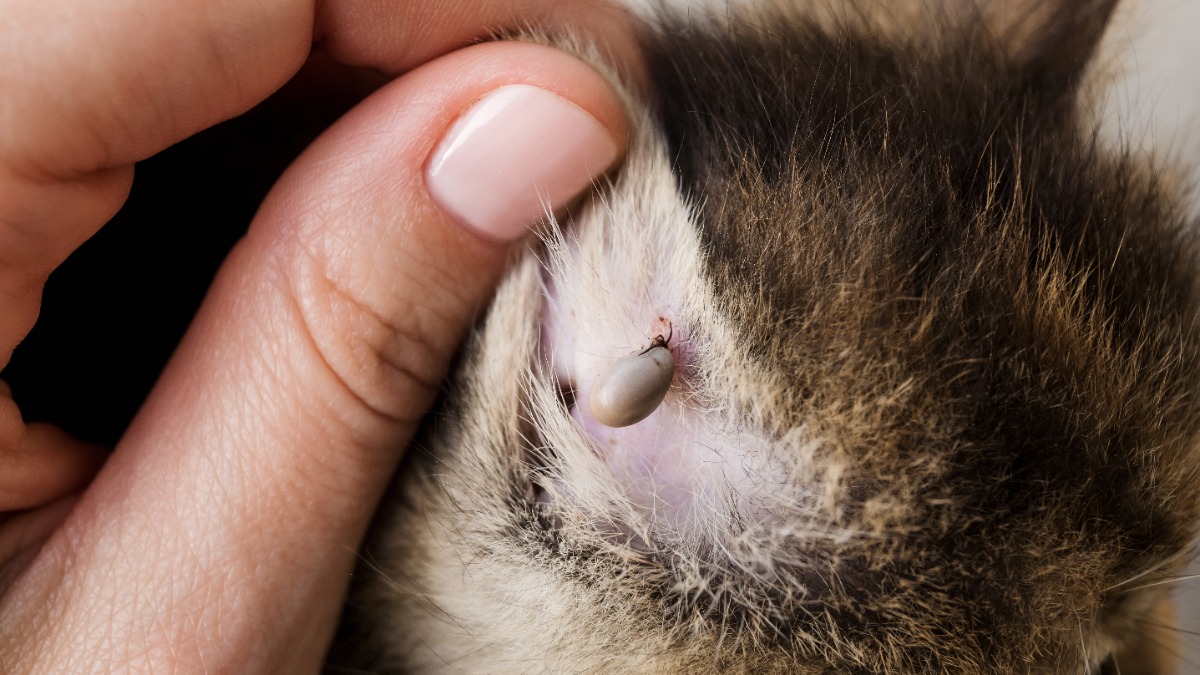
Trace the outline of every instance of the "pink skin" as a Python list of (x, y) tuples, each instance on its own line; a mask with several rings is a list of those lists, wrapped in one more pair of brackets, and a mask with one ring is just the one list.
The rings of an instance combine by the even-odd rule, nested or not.
[(612, 428), (597, 422), (591, 414), (587, 404), (589, 386), (577, 387), (577, 400), (570, 413), (604, 455), (615, 479), (623, 485), (628, 496), (656, 521), (663, 521), (675, 526), (683, 525), (692, 515), (692, 504), (699, 482), (691, 451), (698, 438), (663, 406), (642, 421), (624, 428)]
[[(651, 523), (682, 533), (694, 532), (705, 519), (704, 512), (713, 508), (721, 509), (719, 502), (731, 489), (745, 496), (755, 484), (742, 466), (748, 439), (723, 425), (715, 426), (711, 416), (687, 406), (688, 373), (695, 367), (693, 349), (686, 324), (665, 308), (648, 314), (643, 341), (625, 346), (625, 354), (651, 347), (657, 336), (670, 337), (669, 347), (676, 358), (676, 370), (671, 389), (662, 405), (643, 420), (627, 427), (613, 428), (598, 422), (590, 412), (589, 397), (598, 373), (613, 360), (601, 355), (615, 351), (608, 345), (595, 345), (596, 337), (576, 330), (573, 312), (558, 304), (553, 284), (548, 284), (548, 300), (541, 337), (543, 352), (552, 355), (554, 372), (560, 383), (572, 383), (576, 401), (569, 412), (584, 434), (593, 440), (596, 452), (606, 463), (615, 482)], [(566, 495), (572, 492), (570, 484), (559, 487)]]

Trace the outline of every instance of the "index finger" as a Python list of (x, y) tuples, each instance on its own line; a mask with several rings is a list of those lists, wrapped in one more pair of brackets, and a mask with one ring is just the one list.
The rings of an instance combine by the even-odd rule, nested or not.
[(1, 0), (0, 5), (0, 62), (7, 64), (0, 76), (0, 118), (5, 124), (0, 139), (0, 369), (36, 317), (41, 287), (48, 273), (120, 208), (132, 180), (132, 164), (195, 132), (247, 110), (285, 83), (301, 66), (316, 41), (341, 62), (399, 72), (497, 30), (529, 24), (580, 26), (613, 54), (630, 52), (624, 16), (610, 5), (591, 1), (525, 0), (466, 2), (415, 0), (402, 4), (380, 0), (181, 0), (165, 3), (152, 0), (63, 0), (51, 5), (33, 0)]

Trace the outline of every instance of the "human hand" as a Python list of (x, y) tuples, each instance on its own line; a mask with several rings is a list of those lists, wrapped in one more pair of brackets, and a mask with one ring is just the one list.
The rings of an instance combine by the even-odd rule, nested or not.
[[(537, 45), (494, 42), (439, 56), (495, 29), (524, 24), (586, 26), (618, 56), (632, 51), (622, 15), (598, 4), (540, 0), (482, 3), (332, 1), (316, 7), (282, 0), (153, 3), (142, 0), (60, 0), (53, 4), (5, 0), (0, 15), (1, 92), (0, 179), (0, 368), (33, 324), (47, 274), (118, 209), (129, 189), (133, 162), (250, 107), (283, 84), (303, 63), (313, 45), (343, 63), (405, 74), (360, 104), (312, 145), (275, 186), (245, 237), (226, 261), (191, 329), (144, 407), (93, 481), (102, 453), (46, 425), (24, 424), (12, 398), (0, 396), (0, 578), (0, 668), (6, 672), (110, 671), (119, 669), (295, 672), (317, 668), (329, 641), (364, 527), (469, 322), (502, 269), (507, 247), (541, 211), (534, 185), (561, 206), (619, 157), (626, 133), (619, 102), (601, 77), (571, 56)], [(476, 102), (505, 112), (473, 132), (463, 128)], [(475, 170), (493, 162), (506, 182)], [(438, 150), (462, 142), (440, 162)]]

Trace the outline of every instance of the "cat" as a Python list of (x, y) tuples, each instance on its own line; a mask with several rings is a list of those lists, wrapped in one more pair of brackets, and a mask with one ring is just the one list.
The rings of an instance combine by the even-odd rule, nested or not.
[[(1084, 109), (1097, 47), (1114, 12), (1114, 0), (1013, 4), (811, 3), (709, 14), (659, 10), (648, 16), (642, 42), (653, 84), (650, 93), (624, 86), (633, 131), (625, 164), (594, 195), (545, 227), (540, 243), (519, 255), (463, 353), (442, 405), (407, 459), (368, 539), (334, 659), (346, 669), (420, 673), (1167, 673), (1172, 669), (1170, 582), (1186, 566), (1200, 510), (1200, 341), (1196, 329), (1195, 224), (1172, 179), (1142, 153), (1113, 151)], [(593, 402), (603, 392), (645, 419), (613, 427)], [(659, 403), (630, 402), (636, 376), (665, 393)], [(664, 376), (644, 361), (654, 349), (670, 352)], [(560, 39), (557, 43), (604, 68), (593, 51)]]

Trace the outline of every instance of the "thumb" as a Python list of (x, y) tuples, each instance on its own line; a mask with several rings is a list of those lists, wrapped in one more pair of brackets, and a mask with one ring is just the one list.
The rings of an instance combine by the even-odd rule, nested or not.
[[(51, 539), (25, 579), (59, 602), (38, 624), (40, 644), (71, 644), (69, 657), (94, 659), (115, 644), (150, 671), (184, 663), (248, 672), (284, 657), (294, 665), (318, 663), (330, 637), (361, 534), (408, 440), (430, 403), (462, 335), (503, 269), (508, 247), (538, 218), (547, 199), (556, 208), (580, 193), (623, 152), (626, 130), (620, 102), (603, 78), (576, 59), (544, 46), (492, 42), (451, 54), (403, 76), (362, 103), (319, 139), (285, 174), (222, 269), (188, 335), (130, 430), (58, 535)], [(57, 670), (71, 670), (72, 661), (52, 661)], [(70, 593), (48, 594), (49, 587), (70, 588)]]

